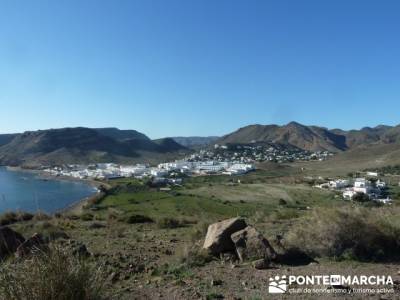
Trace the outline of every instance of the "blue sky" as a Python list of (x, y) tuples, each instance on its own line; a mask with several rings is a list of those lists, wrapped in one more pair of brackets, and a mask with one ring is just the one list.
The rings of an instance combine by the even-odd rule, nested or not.
[(356, 0), (314, 1), (256, 0), (245, 1), (167, 0), (152, 1), (116, 0), (72, 0), (42, 1), (0, 0), (0, 133), (70, 126), (104, 127), (113, 126), (125, 129), (136, 129), (154, 138), (181, 135), (222, 135), (249, 124), (284, 124), (293, 120), (303, 123), (348, 129), (381, 124), (398, 125), (400, 108), (400, 1), (360, 1)]

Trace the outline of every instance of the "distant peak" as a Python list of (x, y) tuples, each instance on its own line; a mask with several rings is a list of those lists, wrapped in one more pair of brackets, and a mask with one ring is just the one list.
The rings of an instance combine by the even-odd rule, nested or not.
[(291, 122), (286, 125), (287, 126), (302, 127), (303, 127), (305, 126), (299, 123), (294, 121)]

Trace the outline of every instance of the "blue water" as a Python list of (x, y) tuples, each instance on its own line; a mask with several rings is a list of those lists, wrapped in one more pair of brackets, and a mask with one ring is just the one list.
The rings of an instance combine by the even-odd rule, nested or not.
[(0, 213), (12, 210), (20, 210), (34, 212), (40, 210), (49, 213), (53, 213), (72, 204), (81, 199), (91, 195), (96, 192), (95, 188), (82, 182), (78, 182), (62, 180), (44, 180), (32, 173), (20, 171), (10, 171), (3, 167), (0, 167)]

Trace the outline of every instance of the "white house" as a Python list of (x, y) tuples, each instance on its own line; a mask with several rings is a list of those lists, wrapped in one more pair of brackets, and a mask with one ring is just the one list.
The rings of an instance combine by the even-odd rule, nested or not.
[(392, 202), (392, 198), (391, 200), (388, 196), (387, 198), (379, 199), (374, 200), (384, 204), (391, 204)]
[(384, 181), (378, 180), (376, 183), (376, 187), (381, 188), (379, 189), (384, 189), (386, 187), (386, 183)]
[(352, 200), (352, 199), (356, 193), (353, 189), (348, 189), (344, 191), (343, 194), (343, 198), (346, 200)]
[(376, 177), (378, 177), (378, 172), (367, 172), (367, 174), (366, 172), (367, 176)]
[(357, 178), (354, 183), (354, 188), (352, 189), (356, 192), (360, 193), (369, 194), (371, 190), (371, 185), (369, 181), (368, 181), (364, 178)]
[(329, 182), (329, 184), (330, 188), (337, 189), (345, 188), (345, 187), (349, 186), (350, 183), (349, 180), (341, 179), (337, 179), (339, 180), (334, 180)]
[(152, 168), (154, 169), (151, 169), (150, 174), (153, 176), (158, 177), (162, 177), (167, 175), (168, 173), (168, 171), (163, 169), (156, 168)]

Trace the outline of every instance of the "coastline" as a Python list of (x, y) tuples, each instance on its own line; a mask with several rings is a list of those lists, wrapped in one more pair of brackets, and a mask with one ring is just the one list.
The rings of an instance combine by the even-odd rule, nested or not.
[(99, 181), (92, 179), (82, 179), (66, 176), (54, 176), (43, 171), (42, 170), (28, 169), (17, 166), (4, 166), (7, 170), (11, 171), (20, 172), (25, 172), (35, 174), (42, 180), (47, 180), (68, 181), (84, 183), (96, 189), (92, 194), (76, 201), (72, 203), (65, 207), (61, 208), (56, 211), (52, 213), (53, 215), (57, 213), (63, 213), (78, 214), (82, 212), (84, 206), (90, 201), (94, 201), (95, 199), (99, 199), (103, 198), (106, 194), (98, 188), (101, 186), (106, 189), (110, 189), (110, 185), (108, 183)]

